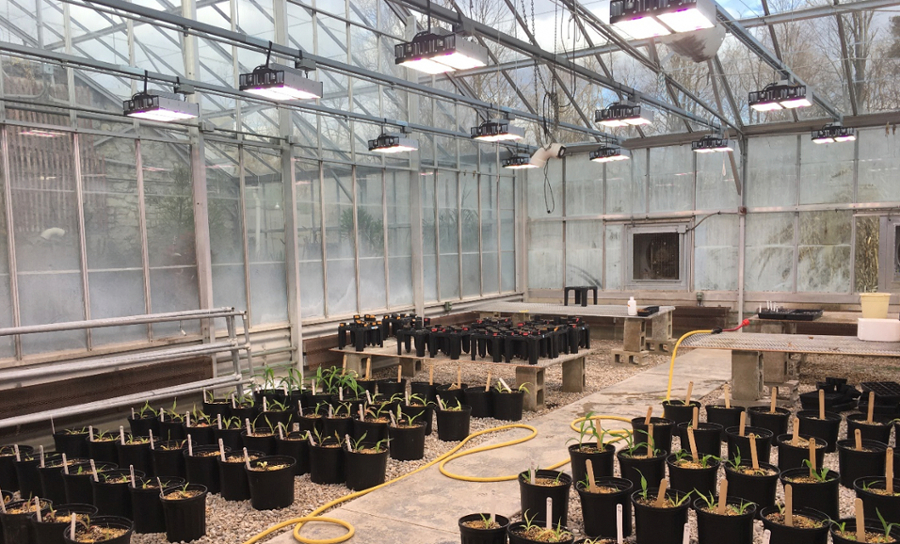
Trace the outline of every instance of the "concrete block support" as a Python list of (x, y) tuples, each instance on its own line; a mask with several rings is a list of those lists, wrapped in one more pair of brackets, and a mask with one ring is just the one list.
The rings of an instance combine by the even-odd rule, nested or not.
[(586, 384), (585, 357), (574, 359), (562, 363), (562, 391), (567, 392), (582, 392)]
[(752, 403), (762, 398), (764, 392), (763, 383), (763, 360), (761, 352), (733, 350), (732, 355), (732, 376), (733, 398), (736, 403)]
[(645, 349), (646, 335), (646, 321), (643, 319), (632, 319), (626, 318), (624, 323), (623, 346), (623, 351), (634, 352), (640, 352)]
[(516, 366), (516, 381), (517, 387), (527, 383), (528, 393), (525, 394), (523, 406), (525, 410), (529, 410), (534, 411), (544, 406), (545, 396), (544, 368), (537, 366)]

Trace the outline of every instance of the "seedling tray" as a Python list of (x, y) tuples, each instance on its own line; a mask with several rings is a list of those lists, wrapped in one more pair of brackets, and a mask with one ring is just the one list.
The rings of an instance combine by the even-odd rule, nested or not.
[[(836, 393), (825, 393), (825, 407), (827, 411), (840, 412), (853, 409), (856, 405), (855, 400), (847, 400), (844, 394)], [(818, 410), (818, 390), (800, 394), (801, 407), (805, 410)]]
[(777, 310), (767, 310), (761, 311), (758, 315), (760, 319), (786, 320), (795, 321), (812, 321), (822, 316), (823, 310), (793, 309), (795, 310), (782, 309)]
[(638, 316), (646, 317), (650, 316), (659, 312), (659, 306), (649, 306), (642, 308), (637, 311)]
[(862, 398), (868, 400), (868, 393), (872, 390), (875, 394), (876, 406), (881, 405), (897, 405), (900, 401), (900, 384), (893, 382), (864, 382), (860, 384), (863, 392)]

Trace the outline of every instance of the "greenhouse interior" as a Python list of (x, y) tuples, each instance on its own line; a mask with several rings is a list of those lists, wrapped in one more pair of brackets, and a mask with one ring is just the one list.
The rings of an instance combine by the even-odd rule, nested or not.
[(900, 305), (900, 0), (0, 0), (0, 544), (256, 544), (455, 544), (792, 544), (900, 542)]

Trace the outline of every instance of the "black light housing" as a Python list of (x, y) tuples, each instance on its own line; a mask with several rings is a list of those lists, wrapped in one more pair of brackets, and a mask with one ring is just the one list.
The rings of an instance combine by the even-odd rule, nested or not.
[(818, 130), (812, 130), (812, 141), (817, 144), (848, 142), (856, 140), (855, 129), (842, 126), (840, 123), (831, 123)]
[(503, 159), (502, 164), (502, 168), (515, 169), (521, 169), (538, 168), (538, 165), (532, 164), (530, 156), (523, 154), (516, 154)]
[(179, 121), (199, 117), (200, 111), (199, 104), (185, 101), (182, 94), (159, 91), (152, 91), (148, 90), (149, 73), (145, 71), (143, 91), (133, 95), (131, 99), (123, 101), (123, 112), (126, 116), (154, 121), (167, 122)]
[(430, 74), (436, 74), (485, 66), (487, 62), (487, 49), (479, 44), (465, 39), (459, 34), (447, 34), (441, 35), (429, 29), (419, 33), (411, 41), (395, 45), (395, 64), (412, 68)]
[(640, 105), (629, 102), (623, 102), (621, 103), (615, 103), (604, 109), (596, 110), (595, 115), (595, 122), (608, 127), (620, 127), (644, 125), (653, 123), (653, 111), (643, 111)]
[(597, 149), (589, 153), (589, 160), (600, 163), (628, 160), (631, 158), (631, 151), (614, 144), (605, 144)]
[(692, 151), (696, 153), (732, 152), (733, 152), (729, 139), (719, 135), (707, 135), (696, 141), (692, 142), (691, 147)]
[(481, 141), (490, 142), (516, 140), (524, 138), (524, 129), (518, 126), (512, 125), (508, 119), (499, 119), (497, 120), (488, 120), (477, 126), (470, 129), (472, 138)]
[(400, 135), (387, 133), (382, 132), (377, 138), (368, 140), (368, 151), (388, 154), (412, 151), (418, 150), (418, 144), (417, 140)]

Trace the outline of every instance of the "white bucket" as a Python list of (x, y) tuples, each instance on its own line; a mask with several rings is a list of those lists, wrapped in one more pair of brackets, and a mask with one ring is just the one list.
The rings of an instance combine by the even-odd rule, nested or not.
[(888, 309), (891, 293), (860, 293), (860, 299), (862, 310), (862, 317), (870, 319), (887, 319)]
[(888, 342), (900, 342), (900, 320), (890, 319), (874, 319), (860, 318), (858, 321), (858, 338), (865, 341)]

